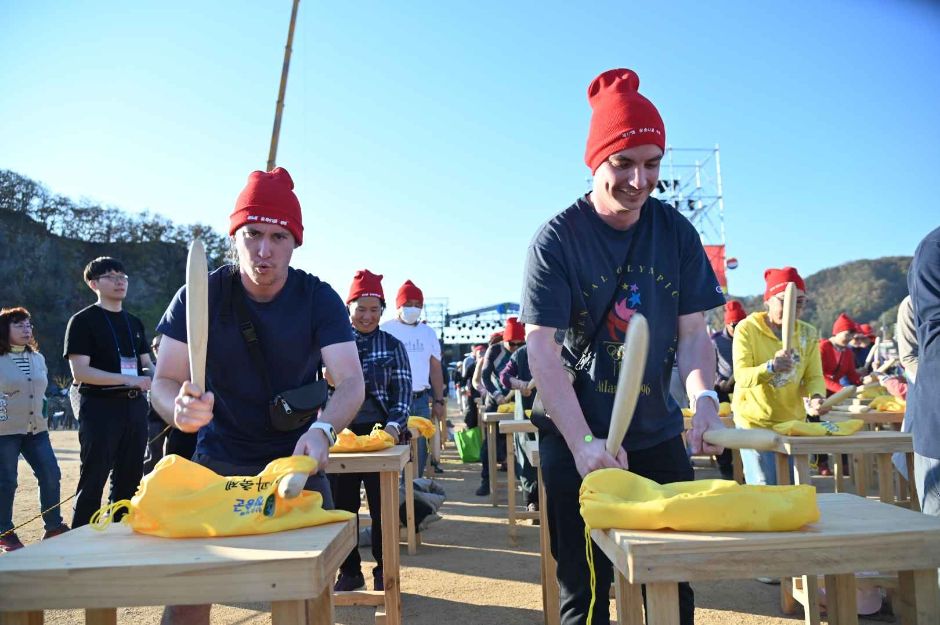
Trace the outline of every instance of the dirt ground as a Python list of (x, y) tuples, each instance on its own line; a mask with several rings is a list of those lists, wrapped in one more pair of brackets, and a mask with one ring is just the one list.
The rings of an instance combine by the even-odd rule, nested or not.
[[(505, 507), (491, 508), (488, 499), (473, 495), (480, 481), (480, 464), (461, 464), (452, 445), (448, 446), (443, 459), (444, 474), (436, 477), (446, 490), (448, 499), (440, 511), (444, 519), (431, 525), (423, 536), (423, 543), (416, 555), (409, 556), (403, 543), (401, 553), (401, 574), (403, 622), (409, 625), (439, 625), (442, 619), (453, 619), (476, 625), (535, 625), (542, 624), (537, 526), (522, 525), (517, 544), (510, 544)], [(693, 584), (696, 595), (696, 623), (703, 625), (777, 625), (802, 623), (802, 613), (789, 618), (779, 613), (779, 588), (751, 580)], [(79, 449), (76, 431), (57, 431), (52, 433), (53, 446), (62, 470), (62, 498), (74, 493), (79, 471)], [(212, 624), (270, 624), (269, 606), (263, 603), (247, 604), (216, 605), (212, 619)], [(28, 465), (21, 458), (14, 517), (17, 526), (38, 513), (37, 484)], [(136, 607), (119, 610), (119, 623), (147, 625), (159, 623), (161, 607)], [(372, 609), (363, 607), (336, 608), (336, 623), (343, 625), (365, 625), (372, 621)], [(47, 611), (46, 624), (75, 625), (85, 622), (80, 610)], [(40, 539), (43, 524), (37, 520), (17, 531), (26, 545)], [(696, 478), (718, 477), (717, 470), (700, 461), (696, 471)], [(361, 550), (368, 582), (371, 556), (367, 547)], [(831, 492), (831, 479), (817, 478), (820, 492)], [(64, 515), (67, 522), (71, 519), (71, 501)], [(875, 622), (861, 618), (862, 624)]]

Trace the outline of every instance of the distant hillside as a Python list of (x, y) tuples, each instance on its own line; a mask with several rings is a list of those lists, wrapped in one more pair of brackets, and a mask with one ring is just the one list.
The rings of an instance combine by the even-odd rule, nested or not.
[(211, 268), (222, 262), (226, 239), (204, 226), (175, 226), (163, 218), (147, 215), (132, 216), (117, 209), (72, 202), (67, 198), (50, 194), (44, 187), (14, 172), (0, 171), (0, 307), (25, 306), (32, 313), (37, 338), (48, 365), (51, 380), (70, 374), (67, 362), (61, 356), (66, 323), (71, 315), (95, 301), (95, 295), (83, 281), (82, 272), (88, 261), (100, 256), (114, 256), (123, 262), (131, 278), (126, 305), (127, 310), (141, 318), (149, 336), (176, 290), (184, 283), (187, 245), (194, 235), (206, 242)]
[[(884, 326), (892, 337), (899, 303), (908, 293), (906, 279), (912, 257), (886, 257), (870, 260), (859, 260), (823, 270), (805, 277), (808, 299), (803, 319), (817, 327), (823, 337), (828, 337), (833, 323), (841, 312), (845, 312), (858, 323), (870, 323), (877, 332)], [(738, 297), (731, 295), (733, 299), (739, 299), (749, 312), (763, 309), (762, 296)]]

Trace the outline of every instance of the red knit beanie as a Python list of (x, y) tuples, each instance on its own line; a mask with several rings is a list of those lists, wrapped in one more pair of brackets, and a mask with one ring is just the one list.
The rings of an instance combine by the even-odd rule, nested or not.
[(663, 121), (656, 107), (647, 99), (638, 93), (639, 76), (631, 70), (620, 68), (606, 71), (593, 80), (588, 89), (588, 98), (592, 113), (584, 161), (593, 173), (610, 155), (630, 147), (652, 144), (665, 151), (665, 130)]
[(411, 300), (419, 300), (423, 306), (423, 292), (410, 280), (408, 280), (399, 288), (396, 299), (396, 308), (402, 308), (405, 302)]
[(874, 333), (870, 324), (864, 323), (858, 325), (858, 331), (868, 337), (869, 339), (873, 340), (876, 338), (876, 334)]
[(507, 318), (505, 327), (503, 333), (503, 342), (520, 342), (525, 341), (525, 326), (519, 322), (517, 317), (513, 316)]
[(849, 316), (844, 313), (841, 313), (834, 323), (832, 330), (832, 337), (844, 331), (856, 331), (857, 325)]
[(384, 294), (381, 282), (383, 276), (374, 274), (367, 269), (357, 271), (353, 279), (346, 302), (348, 304), (362, 297), (378, 297), (384, 306), (385, 301)]
[(297, 246), (302, 245), (303, 231), (301, 209), (298, 199), (293, 192), (294, 184), (287, 170), (279, 167), (270, 172), (254, 171), (249, 175), (247, 184), (236, 200), (235, 208), (230, 217), (230, 235), (234, 235), (235, 231), (247, 223), (267, 223), (282, 226), (292, 233)]
[(724, 324), (727, 325), (737, 323), (746, 318), (747, 314), (740, 302), (736, 300), (731, 300), (725, 303)]
[(805, 284), (795, 268), (791, 267), (785, 267), (781, 269), (776, 269), (772, 268), (765, 270), (764, 274), (766, 285), (764, 297), (764, 301), (768, 301), (774, 295), (785, 290), (787, 283), (794, 282), (797, 288), (805, 292)]

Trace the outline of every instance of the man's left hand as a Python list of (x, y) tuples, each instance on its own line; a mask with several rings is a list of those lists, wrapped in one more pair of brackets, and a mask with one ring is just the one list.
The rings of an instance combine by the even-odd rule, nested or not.
[(444, 418), (446, 414), (446, 404), (442, 404), (435, 402), (432, 405), (432, 416), (436, 419), (440, 420)]
[(704, 432), (712, 430), (726, 429), (718, 415), (713, 401), (707, 400), (697, 402), (692, 420), (691, 441), (691, 450), (693, 455), (703, 454), (716, 455), (723, 453), (724, 448), (706, 443), (703, 439)]
[(322, 471), (326, 469), (329, 459), (329, 447), (327, 435), (319, 428), (310, 430), (301, 436), (296, 445), (294, 450), (293, 455), (306, 455), (314, 459), (317, 463), (317, 470)]

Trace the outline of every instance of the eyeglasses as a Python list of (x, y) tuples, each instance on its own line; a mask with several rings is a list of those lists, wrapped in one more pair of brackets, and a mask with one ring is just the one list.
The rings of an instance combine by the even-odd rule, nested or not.
[(525, 345), (525, 341), (512, 341), (508, 344), (512, 347), (520, 347)]
[[(802, 307), (806, 305), (807, 299), (805, 296), (800, 296), (796, 298), (796, 307)], [(775, 297), (781, 304), (785, 304), (785, 299), (782, 297)]]
[(96, 279), (106, 279), (113, 283), (125, 283), (129, 282), (129, 276), (121, 274), (105, 274)]

